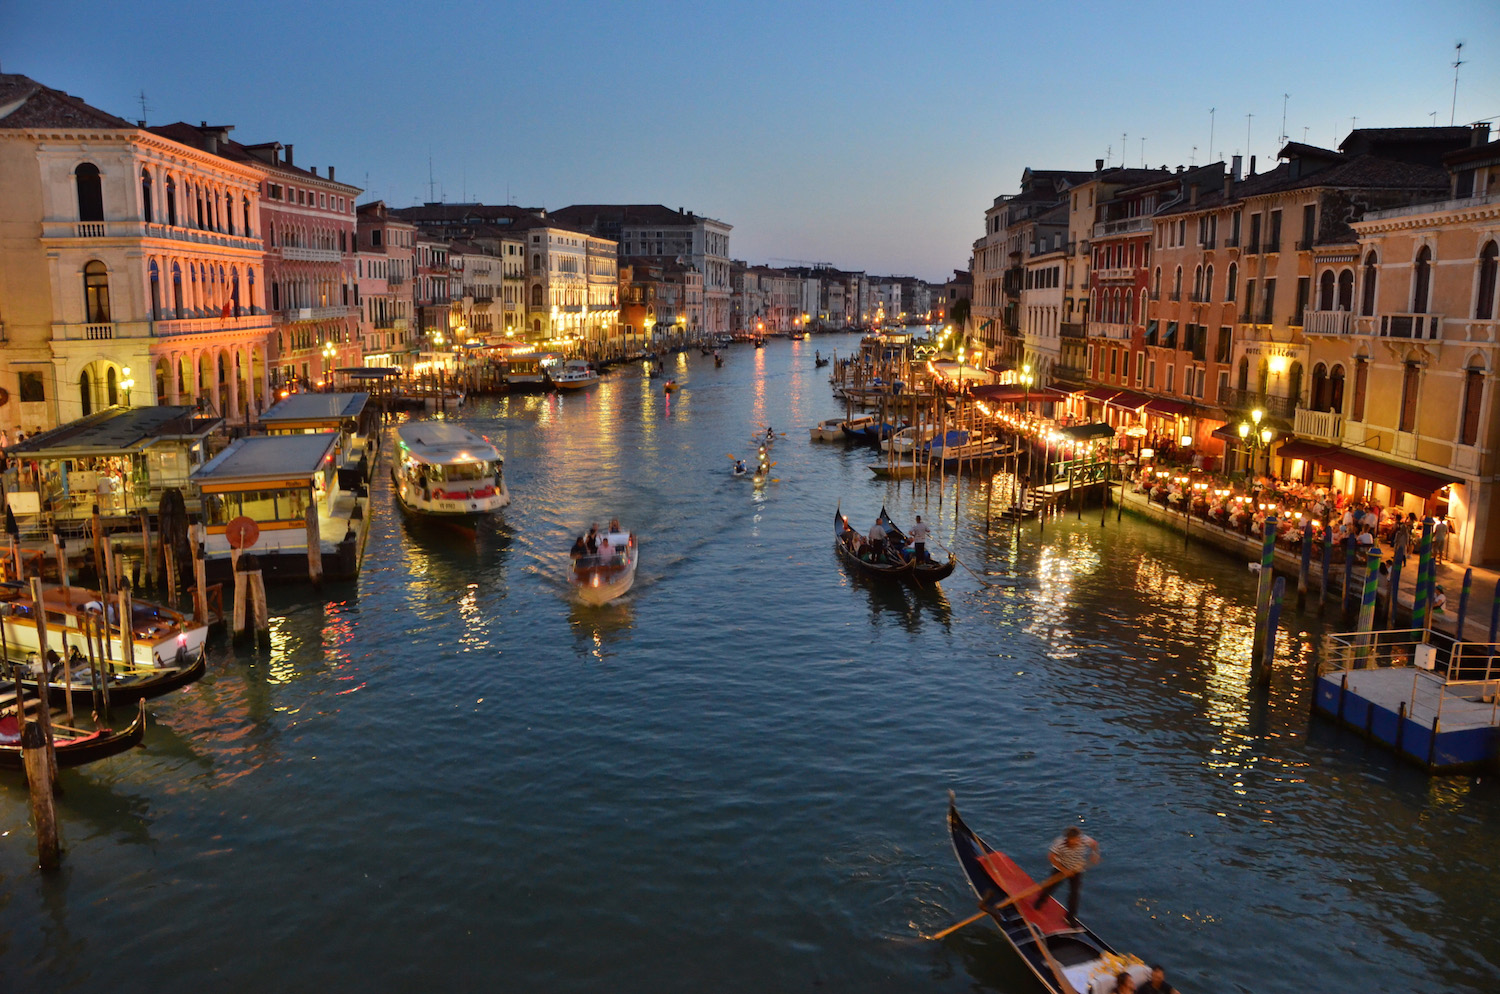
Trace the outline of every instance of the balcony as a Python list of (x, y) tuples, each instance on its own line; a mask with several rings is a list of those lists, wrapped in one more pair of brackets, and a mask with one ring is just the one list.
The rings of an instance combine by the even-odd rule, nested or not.
[(1100, 281), (1118, 281), (1123, 280), (1134, 281), (1137, 270), (1132, 267), (1118, 267), (1095, 270), (1091, 276)]
[(493, 293), (477, 293), (472, 296), (473, 303), (477, 304), (486, 305), (493, 302), (494, 298)]
[(1093, 237), (1097, 239), (1102, 237), (1150, 231), (1152, 224), (1152, 219), (1149, 215), (1132, 218), (1098, 223), (1093, 226)]
[(1439, 339), (1443, 317), (1439, 315), (1425, 314), (1387, 314), (1380, 317), (1380, 337), (1431, 340)]
[(200, 334), (214, 334), (230, 332), (242, 333), (249, 331), (270, 331), (272, 326), (269, 314), (244, 314), (238, 317), (221, 318), (217, 316), (164, 320), (150, 322), (151, 334), (158, 338)]
[(1082, 340), (1086, 338), (1086, 326), (1081, 323), (1071, 323), (1065, 322), (1060, 324), (1060, 337), (1067, 339), (1073, 339)]
[(284, 322), (291, 323), (306, 321), (326, 320), (342, 318), (348, 315), (350, 308), (343, 306), (325, 306), (319, 307), (286, 308), (281, 313), (281, 317)]
[(1260, 248), (1258, 241), (1252, 241), (1244, 246), (1242, 254), (1249, 255), (1259, 254)]
[(1230, 388), (1220, 393), (1220, 405), (1230, 411), (1249, 411), (1255, 409), (1260, 409), (1270, 416), (1287, 420), (1293, 419), (1296, 411), (1296, 399), (1271, 395), (1263, 395), (1255, 391)]
[(1128, 340), (1130, 336), (1130, 325), (1122, 323), (1090, 322), (1088, 326), (1089, 337), (1120, 340)]
[(44, 240), (57, 239), (90, 238), (132, 239), (153, 238), (249, 250), (260, 252), (263, 247), (260, 237), (251, 237), (170, 225), (137, 221), (113, 221), (93, 222), (65, 221), (44, 221), (42, 236)]
[(300, 246), (284, 246), (279, 249), (282, 259), (290, 261), (319, 262), (331, 262), (336, 263), (342, 260), (342, 254), (336, 249), (316, 248)]
[(115, 322), (96, 322), (79, 324), (53, 324), (53, 339), (64, 341), (100, 341), (121, 338), (144, 337), (142, 334), (130, 334), (130, 326)]
[(1238, 236), (1229, 236), (1224, 239), (1224, 248), (1228, 249), (1231, 248), (1237, 248), (1239, 245), (1239, 240)]
[(1296, 435), (1336, 442), (1342, 438), (1344, 417), (1337, 412), (1319, 412), (1299, 407), (1295, 410), (1294, 429)]
[(1280, 242), (1279, 238), (1275, 239), (1268, 239), (1266, 243), (1261, 247), (1261, 252), (1265, 254), (1278, 254), (1280, 250), (1279, 246)]
[(1302, 326), (1306, 335), (1350, 335), (1355, 333), (1354, 316), (1351, 311), (1319, 311), (1310, 308), (1304, 311)]
[(1179, 302), (1183, 299), (1183, 295), (1181, 290), (1172, 290), (1169, 296), (1169, 301)]
[(1201, 241), (1201, 248), (1204, 250), (1215, 250), (1217, 247), (1217, 238), (1209, 238)]

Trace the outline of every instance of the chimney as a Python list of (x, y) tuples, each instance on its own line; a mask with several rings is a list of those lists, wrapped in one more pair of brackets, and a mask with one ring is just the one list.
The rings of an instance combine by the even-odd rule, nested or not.
[(1195, 206), (1198, 204), (1200, 185), (1196, 182), (1189, 184), (1189, 201), (1190, 205)]
[(1242, 163), (1243, 159), (1241, 155), (1234, 155), (1232, 158), (1232, 168), (1231, 175), (1233, 182), (1239, 182), (1241, 177)]
[(1251, 154), (1249, 162), (1249, 175), (1252, 176), (1256, 175), (1256, 165), (1257, 157)]
[(211, 154), (218, 154), (218, 133), (214, 131), (205, 131), (203, 139), (203, 144), (204, 150)]
[(318, 167), (315, 165), (310, 167), (310, 171), (313, 176), (318, 176)]
[(1104, 163), (1104, 159), (1095, 159), (1095, 172), (1098, 173), (1103, 171)]
[(137, 126), (144, 129), (146, 126), (146, 120), (137, 120)]
[(328, 168), (328, 179), (333, 182), (335, 178), (335, 168), (332, 164)]
[(292, 166), (294, 163), (294, 146), (291, 142), (284, 145), (285, 151), (285, 161), (288, 166)]
[(1226, 202), (1230, 200), (1232, 196), (1232, 192), (1233, 184), (1235, 180), (1233, 174), (1225, 173), (1223, 177), (1223, 195)]
[(1473, 126), (1471, 133), (1471, 147), (1476, 147), (1484, 145), (1489, 142), (1490, 125), (1487, 123), (1478, 123)]
[(1185, 171), (1185, 167), (1180, 164), (1176, 168), (1176, 173), (1179, 175)]

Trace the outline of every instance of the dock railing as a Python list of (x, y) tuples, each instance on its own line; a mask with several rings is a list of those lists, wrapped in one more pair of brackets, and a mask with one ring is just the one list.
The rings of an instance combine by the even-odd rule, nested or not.
[(1441, 720), (1445, 703), (1460, 701), (1486, 703), (1491, 706), (1490, 724), (1494, 725), (1500, 717), (1500, 643), (1460, 642), (1445, 633), (1419, 629), (1397, 629), (1381, 631), (1336, 633), (1325, 636), (1324, 649), (1318, 668), (1318, 676), (1352, 670), (1389, 668), (1409, 668), (1413, 671), (1411, 688), (1406, 702), (1405, 715), (1415, 714), (1424, 676), (1437, 686), (1434, 720)]

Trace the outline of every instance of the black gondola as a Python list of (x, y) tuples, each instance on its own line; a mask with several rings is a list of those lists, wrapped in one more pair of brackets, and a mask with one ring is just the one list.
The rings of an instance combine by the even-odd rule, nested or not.
[[(158, 667), (139, 667), (113, 674), (108, 685), (111, 703), (128, 703), (160, 696), (199, 680), (206, 673), (206, 649), (201, 647), (192, 660), (184, 657), (180, 663)], [(87, 705), (92, 698), (92, 681), (87, 662), (75, 660), (70, 688), (62, 686), (60, 667), (56, 670), (50, 683), (50, 699), (55, 706), (64, 707), (70, 690), (75, 705)], [(23, 686), (32, 693), (38, 692), (35, 678), (22, 676)]]
[(830, 364), (831, 360), (827, 358), (815, 358), (815, 368), (819, 368), (827, 366)]
[(1075, 991), (1113, 989), (1113, 979), (1119, 971), (1128, 969), (1139, 983), (1150, 973), (1142, 960), (1133, 956), (1122, 956), (1083, 924), (1069, 924), (1065, 908), (1054, 898), (1048, 897), (1040, 909), (1032, 908), (1032, 896), (995, 910), (996, 906), (1035, 888), (1037, 883), (1007, 856), (988, 845), (962, 821), (950, 791), (948, 822), (954, 852), (972, 889), (1005, 938), (1047, 991), (1057, 994), (1063, 989), (1059, 973)]
[[(946, 562), (931, 560), (914, 563), (910, 579), (919, 584), (933, 584), (945, 579), (954, 572), (957, 564), (956, 555), (950, 551)], [(893, 546), (904, 551), (911, 540), (891, 519), (883, 506), (878, 521), (886, 531), (888, 547)]]
[[(138, 745), (143, 740), (146, 711), (144, 701), (139, 701), (135, 718), (127, 728), (118, 733), (105, 726), (92, 732), (76, 732), (66, 731), (54, 723), (54, 739), (56, 760), (58, 767), (72, 767), (114, 756)], [(8, 714), (0, 719), (0, 768), (23, 769), (24, 764), (15, 714)]]
[(857, 535), (839, 509), (835, 511), (835, 544), (840, 557), (849, 568), (865, 576), (901, 580), (907, 579), (913, 566), (911, 561), (889, 553), (888, 549), (883, 549), (878, 559), (871, 561), (862, 558), (850, 545), (850, 536)]

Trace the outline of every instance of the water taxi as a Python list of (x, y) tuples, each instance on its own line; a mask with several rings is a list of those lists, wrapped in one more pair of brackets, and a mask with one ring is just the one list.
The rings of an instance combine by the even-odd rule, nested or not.
[(600, 378), (598, 373), (586, 360), (570, 359), (559, 365), (555, 365), (547, 368), (547, 377), (552, 387), (557, 390), (578, 390), (588, 388), (597, 384)]
[(484, 438), (452, 422), (412, 422), (398, 428), (398, 453), (391, 470), (398, 503), (408, 513), (445, 519), (475, 519), (499, 511), (511, 502), (504, 478), (503, 457), (497, 448)]
[(578, 600), (587, 605), (603, 605), (625, 594), (633, 585), (638, 558), (638, 547), (632, 532), (612, 530), (600, 536), (598, 553), (581, 555), (571, 561), (570, 580)]
[[(102, 619), (107, 623), (108, 656), (116, 665), (146, 668), (180, 666), (194, 659), (202, 650), (209, 628), (170, 608), (145, 600), (131, 601), (128, 652), (120, 631), (118, 598), (104, 597), (89, 588), (45, 583), (42, 594), (48, 648), (66, 656), (72, 647), (85, 645), (82, 621)], [(29, 592), (17, 584), (0, 585), (0, 619), (7, 650), (13, 657), (22, 658), (39, 649), (34, 602)]]

